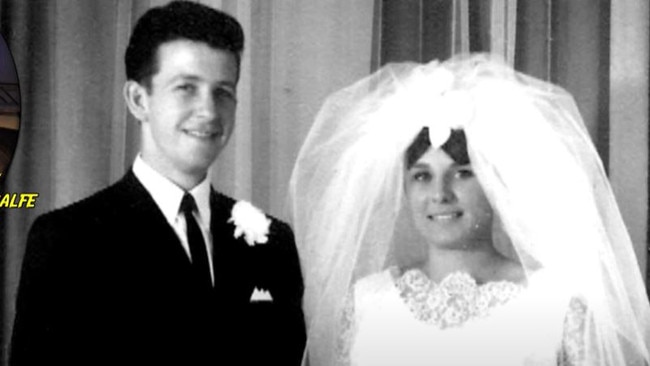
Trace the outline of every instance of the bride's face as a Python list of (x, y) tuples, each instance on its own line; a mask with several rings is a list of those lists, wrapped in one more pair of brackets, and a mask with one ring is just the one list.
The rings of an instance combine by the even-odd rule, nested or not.
[(408, 169), (405, 175), (405, 185), (406, 196), (413, 220), (416, 228), (430, 243), (438, 245), (468, 248), (480, 241), (491, 240), (491, 232), (493, 211), (470, 165), (459, 165), (445, 152), (441, 149), (429, 149)]

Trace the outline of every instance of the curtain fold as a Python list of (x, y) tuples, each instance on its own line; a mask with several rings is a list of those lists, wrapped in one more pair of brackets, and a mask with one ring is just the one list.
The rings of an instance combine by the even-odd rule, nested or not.
[(609, 76), (609, 104), (608, 115), (610, 120), (609, 131), (609, 160), (610, 176), (614, 192), (619, 202), (624, 220), (628, 226), (638, 259), (648, 278), (647, 266), (648, 240), (648, 202), (649, 130), (648, 126), (649, 56), (650, 38), (649, 34), (650, 18), (650, 5), (646, 0), (611, 1), (610, 61), (607, 72)]

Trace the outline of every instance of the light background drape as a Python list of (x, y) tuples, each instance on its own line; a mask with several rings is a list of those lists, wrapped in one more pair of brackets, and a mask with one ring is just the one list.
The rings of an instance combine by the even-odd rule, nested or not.
[[(386, 62), (406, 60), (430, 61), (462, 50), (502, 52), (519, 70), (562, 84), (575, 95), (590, 131), (607, 166), (627, 224), (635, 244), (641, 267), (645, 269), (648, 223), (648, 22), (650, 12), (647, 0), (605, 1), (583, 0), (239, 0), (204, 0), (199, 1), (231, 13), (241, 21), (247, 37), (238, 94), (237, 124), (235, 134), (213, 168), (212, 180), (217, 189), (237, 198), (250, 200), (273, 215), (286, 219), (286, 191), (290, 172), (299, 148), (324, 98), (330, 93), (362, 77)], [(144, 11), (168, 0), (0, 0), (0, 28), (14, 54), (19, 76), (23, 105), (18, 147), (2, 192), (40, 192), (36, 209), (0, 211), (0, 254), (3, 264), (0, 276), (3, 285), (0, 335), (4, 360), (13, 318), (13, 306), (27, 230), (37, 214), (71, 203), (119, 179), (133, 161), (138, 149), (139, 125), (126, 112), (121, 90), (124, 79), (123, 55), (133, 24)]]

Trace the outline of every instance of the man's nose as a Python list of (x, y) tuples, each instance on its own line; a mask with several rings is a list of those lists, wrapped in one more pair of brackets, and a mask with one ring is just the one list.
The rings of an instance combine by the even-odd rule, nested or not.
[(206, 95), (203, 95), (200, 99), (197, 114), (201, 117), (207, 120), (213, 120), (217, 115), (217, 102), (215, 97), (210, 93), (206, 93)]

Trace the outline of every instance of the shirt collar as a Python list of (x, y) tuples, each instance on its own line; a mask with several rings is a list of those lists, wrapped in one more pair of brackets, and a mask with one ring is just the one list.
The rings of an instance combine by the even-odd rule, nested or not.
[[(136, 176), (153, 198), (159, 208), (169, 223), (173, 225), (179, 213), (180, 204), (185, 191), (167, 178), (154, 169), (141, 158), (139, 153), (133, 165), (133, 171)], [(210, 185), (208, 177), (188, 192), (193, 196), (197, 206), (199, 219), (206, 227), (209, 227), (211, 211), (209, 202), (210, 196)]]

